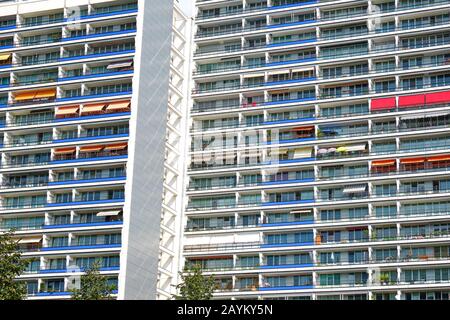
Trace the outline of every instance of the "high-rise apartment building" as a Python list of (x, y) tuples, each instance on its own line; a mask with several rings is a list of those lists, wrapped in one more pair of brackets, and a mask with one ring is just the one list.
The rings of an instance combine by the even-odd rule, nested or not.
[(252, 299), (344, 299), (449, 299), (450, 289), (450, 177), (448, 173), (450, 162), (450, 36), (449, 1), (435, 0), (304, 1), (298, 0), (197, 0), (194, 42), (192, 106), (190, 113), (190, 151), (183, 251), (187, 263), (200, 263), (208, 274), (214, 274), (218, 283), (217, 298)]
[(217, 280), (216, 299), (345, 299), (449, 299), (450, 289), (450, 63), (450, 4), (449, 0), (342, 0), (338, 1), (262, 0), (185, 0), (183, 5), (192, 6), (192, 20), (169, 0), (13, 0), (0, 2), (0, 200), (0, 231), (13, 228), (25, 257), (33, 259), (20, 281), (26, 281), (30, 299), (70, 298), (69, 287), (95, 260), (101, 263), (101, 272), (118, 286), (117, 299), (170, 299), (179, 280), (177, 273), (186, 265), (199, 264)]
[(120, 299), (162, 299), (171, 297), (178, 270), (181, 202), (183, 162), (177, 160), (184, 151), (184, 137), (181, 133), (187, 119), (183, 115), (188, 82), (183, 75), (189, 68), (186, 36), (189, 25), (178, 7), (171, 1), (149, 0), (20, 0), (0, 2), (0, 139), (1, 143), (0, 192), (0, 232), (14, 228), (23, 256), (32, 260), (19, 280), (27, 283), (29, 299), (70, 298), (69, 290), (86, 268), (99, 260), (101, 273), (119, 287), (115, 294)]

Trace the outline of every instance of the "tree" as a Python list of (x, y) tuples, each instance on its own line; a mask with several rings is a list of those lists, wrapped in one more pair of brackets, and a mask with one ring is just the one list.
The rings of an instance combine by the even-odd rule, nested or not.
[(176, 286), (179, 291), (180, 295), (174, 295), (175, 300), (209, 300), (212, 298), (213, 292), (216, 286), (214, 279), (212, 276), (207, 277), (202, 274), (202, 270), (200, 264), (194, 264), (190, 267), (186, 266), (184, 272), (180, 272), (181, 283)]
[(20, 251), (18, 251), (18, 240), (13, 240), (14, 229), (0, 235), (0, 300), (23, 300), (27, 294), (26, 283), (17, 281), (16, 278), (20, 276), (26, 269), (28, 264), (28, 260), (22, 259), (22, 255)]
[(104, 300), (111, 299), (111, 294), (117, 288), (113, 285), (109, 285), (106, 277), (101, 275), (99, 269), (100, 269), (100, 265), (99, 261), (95, 261), (92, 266), (89, 267), (81, 278), (80, 288), (76, 288), (71, 290), (73, 300)]

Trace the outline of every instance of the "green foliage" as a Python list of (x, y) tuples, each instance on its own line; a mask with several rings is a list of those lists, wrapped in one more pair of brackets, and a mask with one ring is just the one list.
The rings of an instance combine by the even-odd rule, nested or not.
[(21, 282), (14, 280), (25, 271), (29, 262), (22, 258), (22, 254), (18, 250), (18, 241), (13, 239), (14, 230), (0, 234), (0, 300), (21, 300), (25, 298), (27, 293), (25, 282)]
[(81, 283), (80, 288), (75, 289), (71, 290), (73, 300), (107, 300), (111, 299), (111, 295), (113, 291), (117, 289), (114, 285), (109, 285), (106, 277), (101, 275), (99, 270), (100, 268), (100, 264), (97, 260), (90, 268), (86, 270), (85, 274), (81, 278)]
[(213, 276), (206, 277), (202, 273), (201, 265), (195, 264), (189, 267), (186, 267), (184, 272), (180, 272), (181, 282), (177, 287), (180, 294), (173, 297), (177, 300), (209, 300), (212, 298), (213, 292), (216, 286)]

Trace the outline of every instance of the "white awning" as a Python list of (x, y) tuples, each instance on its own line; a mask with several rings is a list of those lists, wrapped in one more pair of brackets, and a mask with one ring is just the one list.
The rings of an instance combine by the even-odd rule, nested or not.
[(121, 210), (116, 210), (112, 211), (105, 211), (97, 213), (97, 216), (100, 217), (116, 216), (120, 214)]
[(347, 151), (347, 152), (352, 151), (362, 151), (366, 150), (366, 145), (364, 144), (360, 144), (362, 145), (358, 145), (348, 146), (346, 147)]
[(306, 158), (310, 158), (312, 153), (312, 147), (304, 147), (302, 148), (298, 148), (294, 150), (294, 159)]
[(211, 155), (210, 153), (206, 153), (204, 154), (196, 154), (192, 156), (192, 159), (194, 163), (202, 163), (204, 161), (206, 162), (211, 160)]
[(246, 156), (253, 157), (262, 156), (262, 150), (250, 150), (244, 153), (242, 153), (242, 156)]
[(450, 111), (445, 111), (443, 112), (431, 114), (417, 115), (407, 116), (401, 117), (401, 119), (402, 121), (407, 120), (411, 120), (427, 118), (443, 116), (449, 115), (450, 113)]
[(35, 237), (37, 238), (27, 238), (21, 239), (19, 240), (19, 244), (27, 244), (38, 243), (42, 241), (42, 237), (37, 237), (39, 238)]
[(123, 68), (130, 67), (133, 65), (133, 61), (128, 61), (126, 62), (121, 62), (113, 64), (108, 65), (106, 69), (110, 70), (113, 69)]
[(248, 78), (263, 77), (266, 75), (263, 73), (255, 73), (253, 74), (246, 74), (242, 77), (245, 79)]
[(314, 71), (314, 68), (312, 67), (304, 67), (302, 68), (295, 68), (291, 69), (292, 73), (298, 72), (313, 71)]
[(290, 211), (290, 214), (299, 214), (308, 213), (312, 213), (312, 209), (308, 209), (304, 210), (296, 210)]
[(361, 193), (366, 191), (367, 187), (367, 185), (356, 185), (352, 186), (348, 186), (343, 189), (343, 193)]
[(288, 70), (278, 70), (276, 71), (269, 71), (268, 74), (269, 76), (276, 75), (285, 74), (289, 74), (290, 71)]
[(233, 159), (237, 156), (236, 155), (235, 153), (228, 153), (222, 154), (224, 153), (218, 153), (220, 154), (216, 154), (215, 157), (217, 159)]
[(285, 148), (277, 148), (276, 147), (268, 149), (271, 151), (271, 155), (274, 155), (287, 154), (289, 150)]

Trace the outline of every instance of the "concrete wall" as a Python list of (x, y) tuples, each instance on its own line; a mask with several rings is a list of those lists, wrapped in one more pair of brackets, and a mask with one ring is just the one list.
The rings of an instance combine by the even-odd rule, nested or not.
[(165, 146), (166, 124), (169, 82), (170, 53), (172, 32), (173, 6), (173, 0), (139, 0), (138, 34), (136, 41), (137, 51), (135, 65), (136, 75), (133, 81), (134, 89), (132, 105), (132, 115), (130, 123), (130, 153), (126, 191), (126, 202), (124, 210), (123, 249), (121, 255), (121, 267), (119, 283), (119, 299), (155, 299), (156, 295), (160, 233), (160, 223), (162, 199)]

